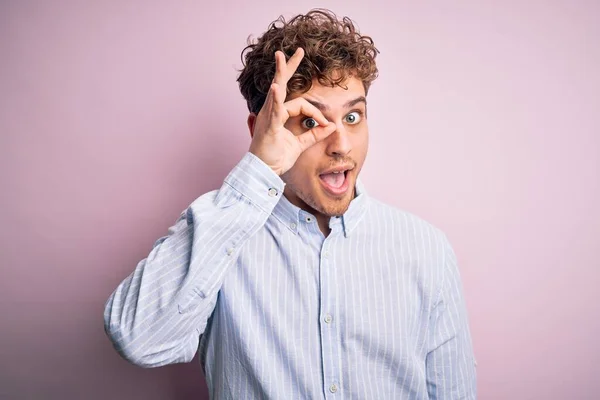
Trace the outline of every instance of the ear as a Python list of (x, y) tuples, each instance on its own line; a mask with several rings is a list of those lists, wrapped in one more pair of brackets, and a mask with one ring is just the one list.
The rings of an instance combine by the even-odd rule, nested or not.
[(247, 123), (250, 133), (250, 135), (253, 139), (254, 132), (254, 128), (257, 116), (255, 113), (250, 113), (247, 119)]

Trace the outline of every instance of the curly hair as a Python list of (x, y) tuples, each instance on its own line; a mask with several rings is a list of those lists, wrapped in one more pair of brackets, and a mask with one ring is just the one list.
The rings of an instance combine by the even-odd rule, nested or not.
[(362, 80), (366, 94), (372, 82), (377, 78), (378, 72), (375, 59), (379, 52), (370, 37), (361, 35), (350, 18), (346, 17), (340, 20), (329, 9), (313, 9), (305, 15), (300, 14), (287, 21), (281, 16), (270, 24), (268, 30), (255, 41), (248, 39), (248, 44), (241, 53), (243, 67), (237, 80), (242, 94), (251, 113), (258, 113), (262, 107), (275, 73), (275, 62), (274, 55), (277, 50), (282, 51), (288, 60), (299, 46), (305, 50), (305, 55), (297, 70), (287, 84), (287, 93), (304, 93), (311, 89), (314, 77), (321, 85), (340, 86), (350, 76)]

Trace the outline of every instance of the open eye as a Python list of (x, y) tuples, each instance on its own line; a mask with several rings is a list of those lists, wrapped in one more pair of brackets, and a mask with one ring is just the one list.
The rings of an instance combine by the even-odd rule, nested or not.
[(348, 124), (356, 124), (361, 121), (361, 113), (357, 111), (355, 111), (350, 113), (344, 118), (345, 120)]
[(302, 126), (306, 129), (312, 129), (320, 125), (312, 118), (307, 118), (302, 121)]

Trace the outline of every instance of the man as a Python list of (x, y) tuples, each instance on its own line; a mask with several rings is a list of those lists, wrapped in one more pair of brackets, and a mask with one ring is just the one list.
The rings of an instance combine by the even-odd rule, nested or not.
[(146, 367), (191, 361), (198, 349), (211, 398), (216, 399), (428, 399), (475, 399), (476, 392), (474, 359), (461, 283), (453, 251), (444, 233), (413, 215), (371, 199), (358, 179), (368, 146), (367, 92), (377, 73), (375, 58), (378, 52), (370, 38), (359, 34), (349, 19), (338, 20), (330, 11), (315, 10), (287, 21), (282, 18), (272, 24), (264, 35), (244, 50), (244, 67), (238, 80), (250, 111), (248, 125), (252, 139), (249, 151), (228, 175), (220, 189), (198, 197), (135, 269), (117, 288), (106, 304), (105, 329), (120, 354), (132, 363)]

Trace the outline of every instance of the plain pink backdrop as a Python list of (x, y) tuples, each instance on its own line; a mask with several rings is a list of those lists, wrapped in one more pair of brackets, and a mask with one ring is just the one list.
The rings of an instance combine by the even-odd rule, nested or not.
[(246, 37), (262, 33), (271, 20), (322, 5), (353, 18), (380, 48), (380, 76), (369, 95), (370, 151), (362, 176), (370, 195), (426, 218), (448, 234), (460, 261), (477, 361), (480, 399), (598, 399), (600, 312), (597, 291), (600, 275), (600, 5), (594, 1), (479, 1), (439, 2), (309, 1), (294, 5), (278, 1), (94, 1), (12, 1), (0, 3), (0, 299), (0, 399), (190, 399), (207, 398), (199, 362), (146, 370), (128, 364), (115, 353), (103, 332), (102, 313), (107, 297), (181, 213), (198, 196), (217, 187), (248, 148), (247, 111), (235, 81)]

